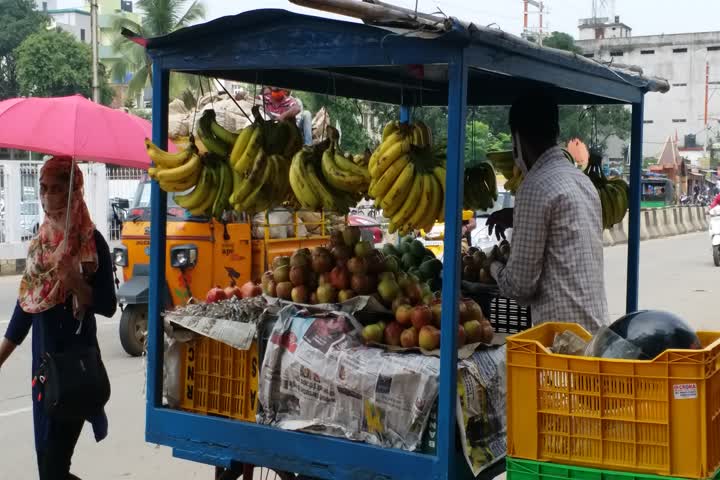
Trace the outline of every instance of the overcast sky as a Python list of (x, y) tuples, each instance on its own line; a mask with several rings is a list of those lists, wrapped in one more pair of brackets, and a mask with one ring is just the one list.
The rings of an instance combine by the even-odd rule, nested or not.
[[(633, 28), (633, 36), (644, 35), (712, 31), (720, 31), (720, 0), (615, 0), (615, 15), (620, 15), (621, 20)], [(438, 7), (447, 14), (483, 25), (496, 24), (504, 30), (518, 35), (522, 29), (522, 0), (419, 0), (419, 10), (429, 13), (435, 11)], [(591, 17), (592, 0), (545, 0), (546, 8), (550, 12), (545, 16), (551, 30), (563, 31), (577, 37), (577, 19)], [(222, 16), (236, 14), (246, 10), (258, 8), (262, 5), (268, 8), (278, 8), (320, 15), (324, 13), (298, 7), (286, 0), (264, 0), (257, 2), (246, 0), (203, 0), (208, 8), (207, 20)], [(84, 0), (59, 0), (59, 7), (75, 7), (83, 4)], [(415, 8), (415, 0), (384, 0), (409, 8)], [(531, 24), (537, 25), (538, 19), (536, 14), (531, 19)]]
[[(712, 31), (720, 31), (720, 0), (615, 0), (615, 15), (620, 15), (621, 20), (633, 28), (633, 36), (667, 33), (678, 33)], [(440, 7), (446, 14), (483, 25), (495, 23), (505, 30), (518, 35), (522, 29), (522, 0), (419, 0), (419, 10), (430, 13)], [(578, 19), (590, 17), (592, 12), (592, 0), (546, 0), (545, 4), (550, 13), (546, 16), (551, 30), (563, 31), (577, 37), (577, 29)], [(286, 0), (265, 0), (261, 2), (251, 2), (247, 0), (203, 0), (208, 8), (208, 19), (239, 13), (247, 9), (257, 8), (261, 3), (268, 8), (278, 8), (321, 15), (323, 13), (298, 7)], [(415, 0), (384, 0), (392, 3), (410, 8), (415, 8)], [(536, 15), (530, 19), (532, 24), (537, 24), (538, 19)]]

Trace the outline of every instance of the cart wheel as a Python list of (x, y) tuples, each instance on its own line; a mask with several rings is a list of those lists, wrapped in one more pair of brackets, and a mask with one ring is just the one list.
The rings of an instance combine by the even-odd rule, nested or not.
[(286, 472), (280, 472), (264, 467), (254, 467), (253, 469), (252, 478), (246, 478), (243, 474), (243, 465), (237, 465), (230, 469), (225, 469), (220, 467), (216, 467), (215, 480), (295, 480), (296, 478), (295, 474)]
[(134, 357), (141, 356), (144, 350), (146, 341), (148, 324), (147, 317), (147, 305), (127, 305), (122, 314), (119, 325), (119, 333), (121, 344), (126, 353)]
[(717, 246), (713, 246), (713, 256), (714, 264), (716, 267), (720, 267), (720, 245), (715, 245)]

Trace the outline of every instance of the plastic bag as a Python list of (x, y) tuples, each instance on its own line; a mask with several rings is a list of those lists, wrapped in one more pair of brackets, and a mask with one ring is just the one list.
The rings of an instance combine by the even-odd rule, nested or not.
[(588, 343), (583, 339), (572, 331), (567, 330), (559, 334), (556, 334), (551, 349), (552, 352), (557, 354), (576, 355), (581, 356), (585, 354)]
[(641, 358), (643, 354), (642, 350), (607, 327), (602, 327), (596, 334), (587, 346), (584, 356), (603, 358), (636, 360)]

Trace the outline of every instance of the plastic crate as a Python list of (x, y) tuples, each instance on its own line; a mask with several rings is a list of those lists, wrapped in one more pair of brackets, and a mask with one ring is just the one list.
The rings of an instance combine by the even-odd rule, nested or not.
[(463, 295), (476, 301), (480, 306), (485, 316), (490, 322), (496, 333), (517, 333), (526, 330), (532, 326), (530, 311), (529, 307), (521, 306), (514, 300), (501, 295), (496, 285), (485, 285), (464, 281), (462, 281), (463, 286), (468, 288), (468, 290), (463, 289)]
[(182, 362), (181, 391), (183, 392), (180, 406), (181, 410), (254, 422), (256, 417), (259, 370), (260, 365), (258, 355), (257, 342), (254, 342), (249, 350), (243, 351), (207, 337), (201, 337), (183, 345), (184, 350), (181, 354)]
[(688, 478), (702, 479), (712, 477), (720, 466), (720, 332), (697, 332), (703, 346), (703, 350), (669, 350), (650, 361), (615, 360), (552, 354), (548, 349), (557, 333), (569, 330), (588, 340), (591, 335), (577, 324), (547, 323), (509, 337), (507, 341), (507, 369), (508, 455), (516, 458)]
[(597, 469), (564, 465), (552, 463), (532, 461), (506, 457), (506, 480), (556, 480), (560, 479), (565, 480), (668, 480), (668, 477), (646, 474)]

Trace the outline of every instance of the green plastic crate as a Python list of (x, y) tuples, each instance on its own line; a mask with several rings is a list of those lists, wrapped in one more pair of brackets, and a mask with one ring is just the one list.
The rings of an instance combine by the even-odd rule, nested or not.
[[(676, 480), (677, 477), (668, 477), (648, 474), (632, 473), (610, 470), (606, 470), (564, 465), (553, 463), (519, 459), (506, 457), (506, 480)], [(720, 479), (720, 471), (715, 474), (714, 480)]]

